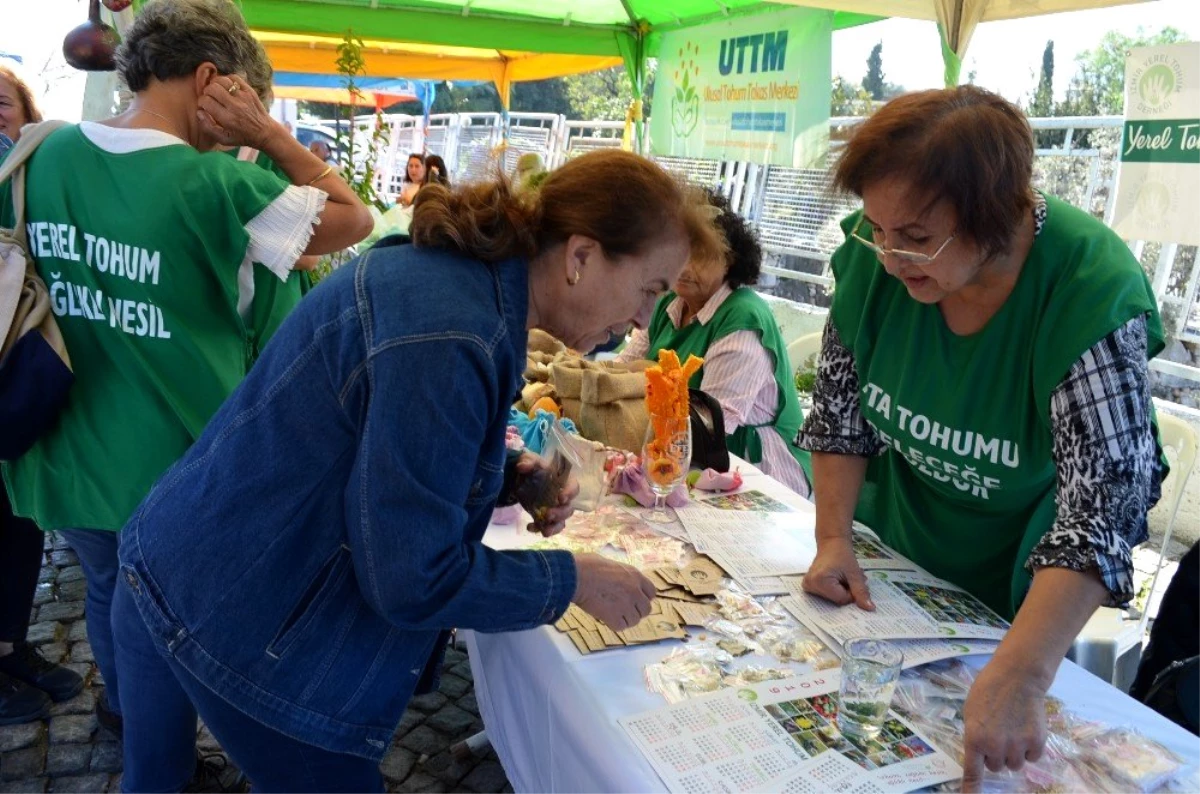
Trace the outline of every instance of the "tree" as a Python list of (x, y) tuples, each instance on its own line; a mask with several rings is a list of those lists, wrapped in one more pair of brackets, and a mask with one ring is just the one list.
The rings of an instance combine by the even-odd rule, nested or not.
[[(573, 75), (563, 78), (570, 107), (569, 118), (583, 120), (624, 120), (633, 97), (629, 79), (625, 69), (619, 66), (603, 70)], [(656, 63), (651, 61), (647, 64), (646, 91), (643, 107), (643, 116), (649, 116)]]
[(1028, 108), (1028, 114), (1032, 117), (1045, 117), (1053, 115), (1054, 111), (1053, 83), (1054, 63), (1054, 40), (1048, 40), (1043, 55), (1042, 64), (1037, 87)]
[(882, 68), (882, 42), (878, 42), (873, 48), (867, 60), (867, 72), (862, 81), (862, 86), (876, 101), (885, 99), (886, 86), (884, 74)]
[(872, 96), (866, 89), (839, 75), (832, 80), (830, 116), (864, 116), (869, 115), (872, 109)]
[(567, 90), (566, 80), (559, 78), (545, 80), (515, 83), (512, 88), (511, 101), (511, 110), (515, 112), (527, 112), (552, 113), (570, 116), (572, 109)]
[(1077, 74), (1072, 78), (1065, 100), (1056, 107), (1055, 115), (1119, 115), (1124, 112), (1125, 56), (1131, 48), (1177, 43), (1187, 39), (1178, 29), (1167, 26), (1157, 33), (1148, 33), (1140, 26), (1133, 36), (1117, 31), (1108, 31), (1095, 48), (1080, 53), (1076, 58)]

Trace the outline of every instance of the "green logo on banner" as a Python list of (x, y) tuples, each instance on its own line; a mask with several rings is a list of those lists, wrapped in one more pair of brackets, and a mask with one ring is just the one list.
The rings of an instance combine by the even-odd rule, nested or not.
[(1176, 76), (1173, 70), (1165, 64), (1160, 64), (1152, 66), (1144, 72), (1138, 82), (1137, 89), (1141, 100), (1150, 108), (1156, 110), (1161, 109), (1165, 106), (1176, 89)]
[(1131, 90), (1129, 101), (1132, 107), (1127, 107), (1127, 116), (1165, 114), (1171, 109), (1175, 95), (1184, 89), (1184, 70), (1179, 60), (1165, 52), (1155, 52), (1134, 65), (1131, 60)]
[(684, 139), (691, 135), (698, 124), (700, 99), (692, 82), (693, 78), (699, 77), (699, 69), (694, 60), (699, 57), (699, 46), (689, 42), (686, 47), (689, 58), (683, 62), (684, 51), (680, 49), (681, 66), (675, 72), (676, 87), (671, 109), (672, 130), (677, 138)]
[(1162, 218), (1169, 212), (1172, 202), (1172, 197), (1169, 189), (1163, 183), (1146, 181), (1138, 191), (1135, 204), (1137, 212), (1147, 221), (1151, 221)]

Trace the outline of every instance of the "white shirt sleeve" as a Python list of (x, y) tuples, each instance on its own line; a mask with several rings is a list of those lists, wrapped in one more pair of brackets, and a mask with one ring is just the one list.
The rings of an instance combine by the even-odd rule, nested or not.
[[(757, 424), (750, 415), (758, 402), (778, 404), (777, 391), (771, 358), (755, 331), (741, 330), (730, 334), (714, 342), (706, 352), (701, 389), (717, 400), (722, 406), (726, 434), (730, 434), (745, 424)], [(770, 386), (769, 397), (763, 391)]]
[(635, 329), (623, 349), (616, 357), (616, 361), (623, 364), (641, 360), (645, 358), (650, 346), (648, 332), (644, 329)]
[(326, 202), (327, 194), (317, 188), (291, 185), (245, 226), (250, 239), (247, 256), (251, 260), (262, 264), (282, 280), (286, 280), (300, 256), (304, 254)]

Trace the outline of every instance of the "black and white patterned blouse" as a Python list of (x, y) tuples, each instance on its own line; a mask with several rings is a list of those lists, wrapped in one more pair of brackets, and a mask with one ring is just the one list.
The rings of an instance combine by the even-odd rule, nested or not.
[[(1148, 538), (1147, 512), (1161, 496), (1161, 483), (1165, 474), (1151, 420), (1151, 397), (1147, 361), (1147, 317), (1138, 316), (1100, 340), (1076, 361), (1051, 396), (1050, 415), (1057, 474), (1057, 507), (1055, 523), (1034, 548), (1025, 566), (1032, 572), (1044, 567), (1065, 568), (1082, 572), (1097, 569), (1108, 591), (1107, 606), (1121, 606), (1134, 597), (1132, 548)], [(842, 342), (830, 319), (826, 321), (811, 408), (796, 443), (807, 450), (872, 457), (887, 449), (860, 412), (859, 382), (853, 354)], [(1044, 198), (1035, 206), (1036, 234), (1046, 219)]]

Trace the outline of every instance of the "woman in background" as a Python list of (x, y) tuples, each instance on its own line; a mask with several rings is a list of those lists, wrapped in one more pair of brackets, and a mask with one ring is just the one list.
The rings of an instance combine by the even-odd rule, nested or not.
[(716, 258), (696, 251), (670, 293), (659, 301), (647, 330), (637, 331), (617, 360), (624, 362), (645, 358), (656, 360), (659, 350), (673, 349), (683, 358), (692, 353), (705, 359), (703, 367), (693, 376), (690, 386), (708, 393), (721, 404), (729, 451), (753, 464), (800, 495), (808, 497), (810, 490), (806, 469), (810, 455), (793, 443), (803, 421), (791, 365), (774, 316), (766, 302), (752, 289), (761, 271), (762, 249), (750, 224), (733, 210), (725, 196), (710, 192), (707, 198), (729, 247)]
[(437, 155), (428, 155), (425, 159), (425, 177), (423, 185), (438, 184), (448, 188), (451, 186), (447, 167), (443, 158)]
[(402, 189), (397, 202), (403, 207), (410, 207), (417, 193), (425, 182), (426, 170), (425, 161), (422, 155), (414, 152), (409, 155)]

